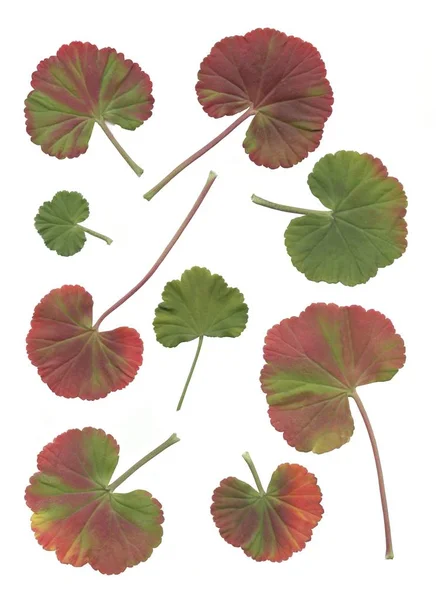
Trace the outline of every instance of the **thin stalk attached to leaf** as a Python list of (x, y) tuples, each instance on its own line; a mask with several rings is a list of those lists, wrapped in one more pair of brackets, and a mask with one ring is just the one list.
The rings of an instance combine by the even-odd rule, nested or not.
[(179, 411), (181, 408), (188, 388), (197, 363), (202, 346), (203, 341), (204, 337), (200, 336), (198, 339), (198, 344), (195, 356), (181, 395), (178, 405), (176, 410)]
[(309, 209), (305, 209), (271, 202), (253, 194), (251, 198), (253, 202), (258, 205), (263, 206), (275, 210), (291, 213), (303, 215), (325, 215), (330, 213), (332, 211), (325, 210), (321, 211)]
[(108, 484), (107, 490), (112, 492), (127, 479), (140, 468), (155, 457), (168, 448), (176, 443), (180, 441), (180, 438), (174, 433), (164, 442), (137, 462), (131, 467), (122, 475), (109, 485)]
[(199, 150), (193, 154), (174, 169), (163, 179), (155, 186), (144, 195), (145, 199), (150, 200), (175, 177), (187, 167), (206, 153), (226, 137), (242, 123), (248, 118), (254, 115), (254, 110), (250, 108), (240, 116), (220, 134)]
[(260, 495), (263, 496), (265, 495), (265, 491), (263, 487), (259, 476), (256, 468), (253, 462), (249, 453), (245, 452), (242, 456), (243, 458), (246, 462), (253, 476), (257, 486)]
[(382, 506), (386, 541), (386, 551), (385, 558), (390, 560), (394, 558), (390, 523), (386, 493), (383, 474), (380, 457), (376, 440), (368, 415), (360, 398), (357, 392), (353, 391), (352, 396), (355, 401), (360, 412), (368, 432), (375, 460), (379, 485), (381, 501)]
[(100, 126), (105, 134), (114, 146), (124, 159), (129, 165), (138, 177), (142, 175), (144, 171), (128, 154), (119, 143), (104, 120), (97, 120), (97, 122)]
[(114, 241), (110, 238), (93, 230), (88, 228), (81, 225), (78, 225), (83, 231), (91, 235), (104, 241), (110, 246), (113, 242)]
[(205, 184), (199, 196), (186, 217), (162, 253), (152, 267), (139, 283), (134, 286), (131, 290), (102, 314), (95, 324), (93, 329), (97, 330), (105, 318), (123, 304), (139, 290), (152, 276), (163, 262), (182, 234), (190, 222), (201, 205), (214, 182), (217, 176), (214, 172), (211, 171)]

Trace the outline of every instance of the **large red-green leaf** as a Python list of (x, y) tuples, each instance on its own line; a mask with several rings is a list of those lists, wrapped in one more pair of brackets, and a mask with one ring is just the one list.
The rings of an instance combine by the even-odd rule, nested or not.
[(58, 395), (70, 398), (77, 397), (86, 400), (93, 400), (105, 397), (108, 393), (124, 388), (133, 380), (142, 362), (143, 344), (136, 330), (126, 327), (120, 327), (111, 331), (100, 332), (92, 325), (92, 316), (93, 302), (92, 297), (82, 286), (66, 286), (53, 290), (41, 300), (35, 309), (27, 339), (27, 350), (29, 358), (36, 367), (42, 380)]
[(119, 446), (112, 436), (99, 429), (88, 427), (82, 430), (74, 429), (61, 434), (51, 443), (45, 446), (38, 456), (38, 472), (31, 477), (25, 496), (27, 504), (33, 512), (31, 523), (36, 539), (44, 549), (55, 551), (60, 562), (78, 567), (87, 564), (104, 574), (117, 574), (148, 559), (156, 547), (161, 543), (163, 516), (160, 503), (147, 491), (139, 490), (127, 493), (114, 493), (109, 483), (117, 465), (119, 456)]
[[(25, 110), (27, 130), (33, 142), (39, 145), (45, 153), (58, 158), (74, 158), (85, 152), (95, 123), (99, 124), (108, 136), (107, 122), (118, 125), (124, 129), (134, 130), (150, 117), (154, 100), (151, 94), (152, 86), (150, 79), (136, 64), (111, 48), (100, 49), (89, 43), (73, 42), (61, 47), (56, 54), (40, 62), (32, 77), (31, 83), (33, 90), (27, 97)], [(120, 149), (124, 157), (129, 163), (129, 157), (125, 156)], [(138, 175), (143, 171), (138, 167)], [(131, 164), (136, 173), (135, 165)]]
[(149, 201), (174, 178), (187, 167), (214, 147), (246, 120), (251, 120), (243, 144), (246, 152), (255, 164), (272, 168), (293, 167), (319, 146), (325, 123), (332, 111), (333, 97), (330, 85), (326, 78), (326, 69), (318, 51), (309, 43), (273, 29), (256, 29), (243, 36), (233, 36), (225, 38), (216, 44), (201, 64), (196, 89), (199, 101), (208, 115), (218, 118), (243, 112), (222, 132), (180, 164), (143, 196)]
[(318, 51), (309, 43), (273, 29), (257, 29), (242, 36), (238, 35), (225, 38), (216, 44), (200, 66), (199, 79), (196, 88), (199, 100), (207, 114), (215, 118), (236, 114), (250, 108), (254, 117), (248, 129), (244, 142), (245, 150), (256, 164), (272, 168), (293, 166), (302, 160), (319, 145), (325, 122), (331, 113), (333, 100), (332, 91), (326, 77), (325, 67)]
[(274, 471), (266, 492), (260, 486), (259, 492), (245, 482), (233, 477), (222, 480), (220, 486), (214, 491), (211, 512), (222, 537), (231, 545), (242, 548), (246, 555), (258, 561), (271, 561), (278, 562), (288, 559), (295, 552), (302, 550), (311, 538), (313, 529), (321, 519), (323, 512), (321, 501), (322, 496), (315, 477), (302, 466), (295, 464), (282, 464)]
[(288, 443), (298, 450), (322, 453), (338, 448), (350, 440), (354, 428), (348, 397), (355, 397), (357, 387), (371, 383), (390, 380), (405, 363), (405, 350), (402, 338), (397, 334), (390, 320), (375, 310), (366, 310), (359, 306), (340, 307), (333, 304), (312, 304), (300, 316), (286, 319), (269, 330), (265, 340), (264, 353), (265, 365), (261, 374), (262, 389), (266, 393), (269, 406), (269, 416), (274, 427), (283, 434)]

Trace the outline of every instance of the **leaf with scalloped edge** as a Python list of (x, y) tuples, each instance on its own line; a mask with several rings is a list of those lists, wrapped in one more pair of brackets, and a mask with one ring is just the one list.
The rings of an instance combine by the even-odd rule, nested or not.
[(367, 427), (376, 462), (386, 526), (387, 558), (393, 557), (386, 497), (380, 460), (374, 434), (367, 413), (357, 392), (357, 388), (371, 383), (389, 381), (405, 363), (405, 349), (403, 340), (396, 332), (390, 320), (375, 310), (366, 310), (359, 306), (340, 307), (334, 304), (311, 304), (300, 316), (285, 319), (270, 329), (265, 339), (264, 358), (266, 363), (261, 372), (261, 384), (269, 406), (269, 414), (272, 425), (283, 434), (288, 444), (303, 452), (325, 453), (340, 447), (349, 441), (354, 429), (353, 419), (350, 411), (349, 398), (354, 399)]
[(218, 488), (214, 491), (211, 512), (215, 523), (225, 541), (234, 546), (242, 548), (245, 554), (257, 561), (281, 562), (291, 557), (293, 553), (301, 551), (312, 536), (312, 531), (322, 517), (323, 511), (321, 504), (322, 495), (315, 476), (298, 464), (281, 464), (274, 472), (265, 493), (249, 453), (243, 455), (251, 470), (257, 485), (257, 490), (245, 482), (233, 477), (222, 480)]
[(181, 171), (213, 147), (247, 119), (252, 119), (245, 136), (243, 145), (246, 152), (255, 164), (271, 168), (293, 167), (319, 146), (325, 123), (332, 111), (333, 94), (326, 76), (326, 69), (317, 49), (308, 42), (273, 29), (265, 28), (252, 31), (243, 36), (238, 35), (225, 38), (214, 45), (210, 53), (201, 63), (196, 88), (198, 99), (207, 114), (214, 118), (237, 114), (245, 110), (228, 128), (180, 165), (144, 196), (148, 201)]
[(69, 398), (79, 397), (84, 400), (94, 400), (102, 398), (112, 392), (126, 387), (134, 378), (142, 362), (143, 343), (137, 331), (127, 327), (120, 327), (111, 331), (101, 332), (92, 324), (93, 297), (82, 287), (66, 285), (52, 291), (42, 299), (35, 309), (27, 339), (27, 353), (32, 364), (37, 367), (40, 377), (55, 394)]
[(180, 280), (175, 280), (167, 283), (162, 294), (162, 301), (156, 309), (153, 324), (157, 339), (162, 345), (172, 348), (182, 343), (198, 339), (197, 351), (177, 409), (181, 407), (198, 359), (203, 342), (204, 337), (237, 337), (244, 331), (248, 318), (248, 308), (244, 301), (244, 295), (236, 288), (229, 287), (221, 275), (213, 274), (206, 268), (195, 266), (183, 273)]
[(86, 233), (103, 240), (109, 245), (113, 242), (110, 238), (78, 224), (86, 220), (89, 216), (89, 203), (80, 193), (76, 192), (61, 191), (56, 193), (52, 200), (45, 202), (41, 205), (35, 218), (35, 228), (43, 239), (46, 246), (60, 255), (65, 257), (74, 255), (82, 249), (86, 240)]
[(139, 177), (144, 171), (130, 158), (114, 137), (106, 122), (117, 125), (128, 130), (134, 130), (151, 116), (154, 100), (151, 93), (152, 85), (149, 76), (143, 72), (138, 65), (111, 48), (99, 49), (91, 43), (73, 42), (61, 47), (56, 54), (40, 62), (32, 76), (31, 85), (33, 89), (28, 96), (25, 103), (26, 128), (33, 142), (40, 146), (45, 153), (60, 159), (77, 157), (87, 151), (89, 142), (95, 123), (99, 124), (112, 143)]
[(398, 180), (388, 175), (388, 171), (381, 161), (368, 154), (362, 154), (352, 151), (340, 151), (334, 154), (328, 154), (318, 161), (308, 179), (308, 184), (311, 191), (328, 210), (323, 211), (297, 208), (273, 203), (253, 195), (252, 199), (256, 203), (274, 209), (303, 215), (291, 221), (285, 233), (285, 245), (295, 267), (312, 281), (344, 284), (350, 286), (364, 283), (377, 274), (378, 269), (390, 265), (406, 251), (407, 224), (405, 220), (407, 201), (402, 185)]
[(153, 451), (147, 455), (111, 484), (110, 481), (118, 463), (119, 447), (115, 439), (100, 429), (89, 427), (81, 429), (72, 429), (58, 436), (39, 453), (37, 462), (38, 470), (31, 478), (25, 494), (26, 503), (32, 511), (31, 526), (38, 543), (46, 550), (55, 551), (59, 562), (77, 567), (88, 564), (94, 569), (104, 574), (117, 574), (148, 559), (156, 547), (160, 545), (163, 533), (162, 526), (164, 519), (161, 504), (146, 491), (138, 490), (126, 493), (115, 493), (114, 490), (138, 469), (155, 456), (179, 440), (175, 434)]

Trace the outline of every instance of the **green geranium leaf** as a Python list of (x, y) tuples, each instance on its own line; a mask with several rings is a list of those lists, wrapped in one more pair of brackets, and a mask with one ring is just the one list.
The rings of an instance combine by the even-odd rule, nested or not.
[(389, 176), (386, 168), (380, 160), (368, 154), (362, 154), (352, 151), (340, 151), (325, 156), (316, 164), (308, 179), (308, 184), (311, 191), (328, 210), (324, 211), (302, 209), (271, 203), (253, 195), (253, 202), (275, 209), (304, 215), (291, 221), (285, 233), (285, 244), (294, 266), (310, 280), (353, 286), (367, 281), (376, 275), (378, 269), (389, 265), (403, 254), (406, 248), (407, 227), (404, 217), (406, 213), (407, 199), (402, 186), (397, 179)]
[(221, 276), (212, 273), (206, 268), (194, 267), (183, 273), (180, 280), (171, 281), (166, 285), (162, 295), (162, 301), (156, 309), (153, 325), (157, 339), (161, 344), (167, 347), (175, 347), (184, 342), (198, 339), (197, 352), (178, 406), (180, 409), (200, 352), (204, 337), (238, 337), (245, 328), (248, 317), (248, 308), (244, 301), (244, 296), (238, 289), (229, 287)]
[(112, 239), (78, 224), (89, 218), (89, 205), (86, 199), (78, 192), (59, 191), (52, 200), (44, 203), (40, 208), (35, 218), (35, 226), (48, 248), (55, 251), (62, 256), (70, 256), (75, 254), (83, 248), (86, 240), (85, 232), (89, 234), (104, 240), (108, 244), (112, 243)]

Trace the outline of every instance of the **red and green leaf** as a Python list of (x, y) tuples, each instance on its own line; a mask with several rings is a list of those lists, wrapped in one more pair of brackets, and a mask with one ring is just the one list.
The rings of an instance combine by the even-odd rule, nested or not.
[(233, 36), (225, 38), (216, 44), (201, 64), (196, 89), (199, 101), (208, 115), (217, 118), (246, 111), (221, 134), (181, 164), (143, 197), (149, 200), (180, 172), (218, 143), (245, 120), (252, 118), (243, 145), (251, 160), (259, 165), (271, 168), (294, 166), (319, 146), (325, 123), (332, 111), (333, 97), (330, 85), (326, 78), (326, 69), (318, 51), (309, 43), (273, 29), (257, 29), (242, 36)]
[(78, 397), (85, 400), (96, 400), (125, 387), (133, 380), (142, 362), (143, 343), (136, 330), (126, 327), (120, 327), (111, 331), (101, 332), (92, 325), (93, 300), (91, 296), (82, 286), (66, 286), (53, 290), (41, 300), (35, 309), (27, 339), (27, 350), (29, 358), (36, 367), (41, 378), (57, 395), (69, 398)]
[(38, 456), (38, 472), (31, 477), (25, 495), (26, 503), (33, 512), (31, 524), (36, 539), (43, 548), (55, 552), (59, 562), (77, 567), (87, 564), (104, 574), (117, 574), (148, 559), (161, 541), (163, 533), (162, 526), (164, 519), (161, 504), (146, 491), (138, 490), (127, 493), (114, 493), (114, 489), (136, 470), (164, 449), (177, 442), (178, 438), (174, 435), (157, 449), (148, 455), (112, 484), (110, 482), (119, 459), (119, 446), (113, 437), (100, 429), (88, 427), (82, 430), (74, 429), (61, 434), (51, 443), (45, 446)]
[(269, 330), (265, 340), (264, 357), (266, 363), (261, 372), (261, 384), (269, 405), (269, 415), (273, 426), (282, 433), (287, 442), (298, 450), (306, 452), (324, 453), (339, 447), (349, 441), (354, 429), (353, 419), (350, 411), (349, 398), (353, 398), (367, 427), (374, 454), (378, 475), (385, 522), (387, 547), (386, 558), (393, 557), (388, 511), (380, 459), (371, 423), (357, 391), (358, 387), (372, 383), (389, 381), (405, 363), (405, 349), (403, 340), (396, 332), (390, 320), (375, 310), (366, 310), (359, 306), (340, 307), (333, 304), (312, 304), (300, 316), (286, 319)]
[(136, 64), (111, 48), (100, 49), (89, 43), (73, 42), (61, 47), (56, 54), (40, 62), (32, 77), (31, 83), (33, 90), (27, 97), (25, 110), (27, 130), (33, 142), (39, 145), (45, 153), (58, 158), (74, 158), (86, 152), (95, 122), (98, 123), (114, 145), (138, 175), (142, 175), (142, 169), (136, 165), (119, 145), (108, 128), (106, 122), (118, 125), (124, 129), (134, 130), (151, 116), (154, 100), (151, 94), (152, 86), (150, 79)]
[(262, 389), (266, 393), (271, 421), (274, 427), (283, 433), (288, 443), (301, 451), (327, 452), (339, 447), (350, 440), (354, 428), (348, 398), (353, 396), (358, 386), (390, 380), (404, 364), (405, 358), (404, 343), (389, 320), (383, 315), (373, 310), (367, 311), (359, 306), (340, 307), (333, 304), (312, 304), (300, 316), (286, 319), (270, 329), (265, 339), (264, 356), (266, 363), (261, 374)]
[(311, 44), (300, 39), (272, 29), (257, 29), (242, 36), (234, 36), (225, 38), (216, 44), (200, 66), (199, 79), (196, 88), (199, 101), (208, 115), (217, 118), (249, 110), (254, 117), (248, 129), (244, 142), (244, 147), (251, 160), (258, 165), (272, 168), (293, 166), (302, 160), (319, 145), (325, 122), (331, 113), (333, 100), (332, 91), (326, 77), (325, 67), (318, 51)]
[(315, 477), (302, 466), (295, 464), (282, 464), (274, 471), (266, 492), (264, 491), (248, 453), (243, 455), (254, 475), (260, 489), (256, 490), (248, 484), (234, 477), (225, 478), (214, 492), (211, 512), (215, 523), (225, 541), (234, 546), (242, 548), (245, 554), (257, 561), (268, 561), (278, 562), (288, 559), (294, 553), (302, 550), (311, 538), (313, 529), (321, 519), (323, 512), (321, 504), (322, 496)]

